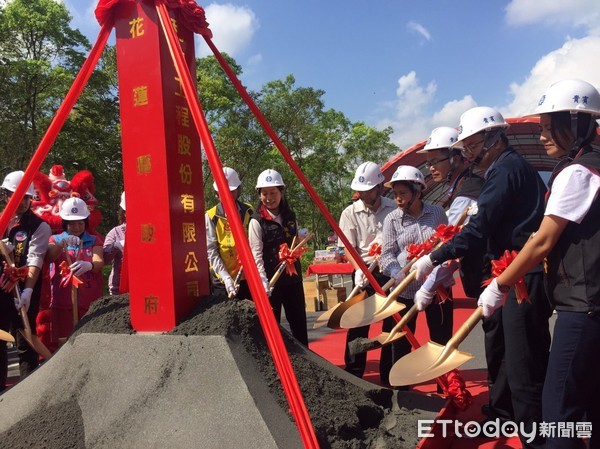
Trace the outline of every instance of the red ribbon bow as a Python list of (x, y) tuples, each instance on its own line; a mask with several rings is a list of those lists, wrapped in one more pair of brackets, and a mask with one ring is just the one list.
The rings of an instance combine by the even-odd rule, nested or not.
[(3, 262), (2, 285), (2, 289), (7, 292), (11, 292), (14, 288), (18, 281), (24, 281), (27, 277), (29, 270), (27, 266), (21, 267), (10, 266), (5, 262)]
[(368, 251), (368, 256), (374, 257), (375, 256), (380, 256), (382, 251), (382, 247), (380, 243), (379, 242), (375, 242), (373, 243), (372, 243)]
[(435, 237), (440, 241), (445, 243), (452, 239), (456, 233), (460, 231), (460, 226), (440, 224), (436, 229)]
[(286, 243), (281, 244), (278, 256), (280, 261), (280, 264), (285, 263), (286, 265), (286, 273), (291, 276), (297, 274), (297, 272), (294, 264), (308, 248), (304, 247), (300, 247), (293, 250), (291, 250)]
[[(504, 253), (498, 260), (493, 260), (491, 263), (492, 266), (491, 273), (495, 278), (502, 274), (517, 256), (518, 252), (514, 250), (510, 251), (506, 249)], [(517, 301), (520, 305), (523, 300), (530, 302), (528, 295), (527, 288), (524, 279), (520, 278), (515, 285), (515, 290)], [(482, 283), (483, 286), (487, 286), (492, 282), (493, 278), (490, 278)]]
[(472, 404), (472, 394), (467, 390), (465, 382), (458, 370), (455, 369), (443, 376), (445, 381), (443, 388), (446, 394), (450, 397), (454, 404), (459, 410), (464, 411)]
[(61, 280), (59, 285), (62, 287), (66, 287), (70, 284), (76, 288), (84, 282), (81, 279), (74, 275), (70, 268), (68, 263), (63, 260), (59, 265), (60, 270)]
[(407, 247), (408, 256), (407, 257), (408, 260), (412, 260), (413, 258), (417, 259), (425, 255), (430, 253), (433, 249), (435, 245), (435, 240), (429, 239), (424, 242), (420, 244), (409, 244)]

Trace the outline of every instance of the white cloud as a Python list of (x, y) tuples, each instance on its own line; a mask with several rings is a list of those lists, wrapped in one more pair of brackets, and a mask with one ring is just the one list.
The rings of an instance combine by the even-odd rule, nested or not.
[(600, 36), (590, 36), (580, 39), (568, 39), (562, 47), (549, 53), (537, 61), (526, 80), (521, 84), (513, 83), (509, 88), (514, 97), (513, 101), (506, 107), (506, 113), (510, 116), (518, 116), (532, 112), (541, 96), (551, 84), (561, 79), (578, 78), (589, 82), (600, 89), (600, 61), (597, 57), (600, 52)]
[(432, 130), (439, 126), (457, 126), (461, 114), (466, 110), (477, 105), (472, 96), (466, 96), (462, 99), (449, 101), (438, 111), (431, 113), (430, 111), (437, 89), (436, 81), (431, 81), (425, 86), (421, 85), (415, 72), (411, 72), (399, 78), (395, 101), (387, 105), (390, 118), (381, 119), (377, 124), (377, 128), (392, 127), (394, 132), (391, 138), (394, 143), (404, 149), (408, 148), (419, 141), (426, 139)]
[(538, 0), (513, 0), (506, 6), (506, 19), (509, 24), (515, 26), (542, 23), (549, 25), (566, 25), (572, 27), (583, 26), (590, 30), (596, 32), (600, 29), (598, 24), (600, 21), (600, 2), (597, 0), (545, 0), (541, 2)]
[(428, 41), (431, 41), (432, 38), (430, 32), (422, 25), (416, 22), (412, 21), (411, 21), (407, 23), (407, 28), (411, 31), (415, 32), (423, 37)]
[[(246, 6), (236, 6), (228, 3), (224, 4), (212, 3), (205, 8), (206, 17), (213, 35), (212, 41), (221, 52), (227, 52), (231, 57), (239, 56), (239, 53), (247, 47), (259, 26), (259, 22), (252, 10)], [(198, 54), (200, 57), (212, 54), (202, 39), (198, 46)]]

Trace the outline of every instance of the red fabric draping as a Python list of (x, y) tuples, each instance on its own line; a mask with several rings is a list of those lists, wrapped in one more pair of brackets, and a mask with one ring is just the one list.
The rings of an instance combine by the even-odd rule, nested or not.
[[(204, 9), (197, 4), (194, 0), (162, 0), (167, 7), (171, 9), (180, 11), (179, 18), (183, 26), (195, 33), (212, 38), (212, 33), (206, 20)], [(100, 0), (95, 10), (95, 14), (98, 22), (102, 26), (111, 16), (112, 12), (112, 8), (119, 4), (135, 4), (135, 0)]]
[(338, 274), (342, 275), (347, 274), (352, 274), (354, 270), (353, 266), (349, 263), (337, 263), (333, 264), (315, 264), (307, 266), (306, 277), (312, 274), (323, 275)]
[(448, 395), (459, 410), (464, 411), (472, 404), (472, 396), (466, 387), (466, 383), (458, 370), (455, 369), (443, 376), (445, 380), (444, 390)]

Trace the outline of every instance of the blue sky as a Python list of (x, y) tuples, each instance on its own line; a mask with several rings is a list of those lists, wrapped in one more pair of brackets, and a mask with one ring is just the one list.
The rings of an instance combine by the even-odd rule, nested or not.
[[(248, 0), (223, 3), (198, 3), (205, 8), (216, 46), (234, 57), (244, 70), (240, 80), (248, 87), (258, 90), (266, 82), (293, 74), (298, 86), (323, 89), (326, 108), (341, 110), (351, 121), (361, 121), (378, 128), (390, 126), (394, 129), (393, 141), (403, 149), (427, 137), (436, 126), (457, 126), (461, 113), (473, 106), (484, 105), (496, 107), (509, 118), (530, 112), (545, 89), (554, 81), (565, 78), (581, 78), (600, 88), (600, 0), (523, 0), (480, 2), (461, 0), (421, 0), (417, 1), (385, 0), (360, 1), (352, 0), (309, 0), (301, 1)], [(94, 17), (95, 0), (63, 0), (73, 15), (72, 26), (79, 29), (93, 42), (99, 29)], [(208, 49), (203, 41), (197, 40), (198, 56), (207, 56)]]

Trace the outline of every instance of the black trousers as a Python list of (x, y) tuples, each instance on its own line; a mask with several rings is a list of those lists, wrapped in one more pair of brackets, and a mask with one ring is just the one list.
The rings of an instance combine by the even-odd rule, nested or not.
[[(600, 315), (578, 312), (558, 311), (557, 319), (555, 324), (549, 363), (542, 396), (543, 418), (545, 423), (554, 423), (556, 427), (560, 423), (570, 423), (575, 427), (580, 423), (587, 422), (591, 423), (591, 434), (587, 447), (596, 449), (600, 447), (600, 389), (600, 357), (598, 357), (598, 344), (600, 340)], [(587, 446), (580, 437), (579, 439), (575, 428), (575, 435), (559, 436), (557, 431), (546, 440), (546, 449), (583, 449)]]
[[(526, 274), (525, 279), (531, 304), (525, 301), (517, 303), (514, 288), (509, 292), (505, 305), (499, 309), (489, 318), (483, 320), (483, 329), (485, 333), (485, 348), (488, 371), (490, 418), (503, 418), (524, 424), (528, 432), (535, 423), (542, 422), (542, 391), (547, 368), (550, 344), (549, 319), (553, 310), (543, 288), (543, 276), (541, 272)], [(544, 438), (537, 436), (532, 443), (527, 443), (524, 438), (520, 438), (524, 448), (544, 448)]]
[[(365, 326), (361, 327), (349, 329), (346, 336), (346, 343), (344, 357), (346, 371), (358, 377), (362, 377), (365, 371), (367, 356), (366, 352), (356, 354), (352, 354), (349, 349), (349, 343), (358, 338), (368, 338), (370, 326)], [(373, 274), (379, 285), (382, 286), (389, 281), (390, 278), (384, 275), (377, 269), (373, 273)], [(370, 285), (365, 288), (368, 296), (375, 294), (375, 290)]]
[(301, 343), (308, 347), (307, 319), (306, 316), (305, 299), (302, 281), (289, 284), (276, 284), (269, 298), (276, 320), (280, 324), (282, 307), (285, 311), (285, 315), (290, 327), (293, 336)]
[[(453, 324), (453, 303), (450, 299), (442, 303), (431, 303), (425, 310), (426, 317), (431, 341), (444, 345), (449, 341), (452, 336)], [(403, 338), (398, 341), (382, 348), (380, 363), (380, 374), (381, 380), (384, 385), (389, 385), (389, 374), (392, 367), (400, 358), (411, 352), (412, 346), (407, 338)], [(391, 317), (384, 320), (383, 325), (383, 332), (390, 332), (397, 322)], [(414, 299), (401, 297), (397, 300), (406, 305), (405, 313), (414, 303)], [(417, 315), (406, 326), (414, 333), (416, 329), (416, 323)]]

